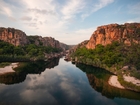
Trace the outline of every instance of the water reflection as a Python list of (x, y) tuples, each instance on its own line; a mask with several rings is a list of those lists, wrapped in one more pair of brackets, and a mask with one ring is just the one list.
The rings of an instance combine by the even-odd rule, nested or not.
[(52, 68), (53, 68), (59, 64), (59, 58), (56, 58), (50, 61), (45, 62), (41, 61), (35, 62), (23, 62), (19, 64), (20, 66), (15, 69), (17, 71), (15, 72), (7, 73), (0, 75), (0, 83), (9, 84), (13, 84), (22, 82), (26, 79), (26, 75), (29, 74), (39, 74), (45, 70), (47, 68), (51, 69)]
[(107, 97), (113, 99), (116, 97), (122, 97), (132, 99), (140, 100), (140, 95), (139, 93), (127, 90), (121, 89), (116, 88), (109, 85), (108, 82), (109, 77), (113, 74), (103, 69), (94, 67), (93, 66), (89, 66), (82, 64), (76, 64), (77, 67), (84, 72), (85, 72), (88, 78), (90, 84), (96, 91), (101, 92), (102, 95)]
[[(104, 94), (109, 91), (106, 91), (104, 85), (105, 84), (101, 85), (103, 82), (102, 78), (107, 79), (111, 74), (106, 71), (103, 71), (103, 74), (98, 73), (98, 69), (93, 72), (92, 73), (93, 69), (89, 67), (87, 66), (79, 65), (78, 68), (70, 62), (66, 62), (62, 59), (60, 59), (59, 64), (59, 65), (54, 67), (54, 68), (49, 69), (47, 68), (41, 72), (38, 72), (41, 74), (35, 74), (30, 72), (30, 74), (26, 75), (26, 79), (22, 82), (18, 84), (14, 84), (10, 85), (0, 84), (0, 105), (125, 105), (127, 102), (127, 105), (140, 105), (140, 101), (131, 100), (129, 99), (124, 99), (121, 95), (118, 99), (117, 96), (113, 96), (116, 97), (113, 99), (109, 98), (105, 95)], [(91, 86), (92, 84), (95, 89), (95, 91)], [(91, 80), (91, 81), (89, 85), (89, 80)], [(96, 80), (102, 80), (100, 81), (95, 82), (97, 81)], [(103, 76), (106, 75), (106, 72), (108, 76)], [(103, 91), (105, 92), (103, 95)], [(53, 66), (53, 63), (49, 63), (52, 64)]]

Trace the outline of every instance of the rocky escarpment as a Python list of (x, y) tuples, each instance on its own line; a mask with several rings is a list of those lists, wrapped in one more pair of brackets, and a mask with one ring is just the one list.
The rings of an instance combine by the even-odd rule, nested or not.
[(73, 53), (79, 48), (86, 47), (86, 46), (89, 41), (90, 40), (86, 40), (82, 42), (77, 45), (72, 46), (70, 49), (68, 53), (68, 57), (69, 56)]
[(60, 43), (60, 42), (51, 37), (45, 37), (39, 36), (35, 35), (37, 36), (27, 36), (28, 41), (29, 39), (30, 44), (41, 45), (45, 46), (49, 46), (57, 48), (61, 48)]
[(7, 28), (1, 27), (0, 30), (0, 40), (2, 40), (6, 42), (8, 42), (16, 46), (22, 45), (22, 46), (29, 43), (28, 39), (27, 38), (25, 33), (20, 30), (19, 30), (12, 28)]
[(111, 24), (98, 27), (97, 29), (92, 35), (87, 45), (85, 46), (89, 49), (93, 49), (97, 46), (95, 45), (101, 44), (105, 46), (105, 45), (110, 44), (114, 41), (116, 41), (121, 42), (125, 44), (130, 45), (133, 43), (140, 43), (140, 23), (126, 23), (122, 25), (115, 24)]
[(0, 40), (2, 40), (6, 42), (8, 42), (14, 45), (15, 46), (23, 46), (29, 44), (33, 44), (37, 45), (48, 46), (61, 49), (65, 50), (69, 48), (69, 46), (65, 44), (61, 43), (57, 40), (53, 39), (55, 38), (49, 37), (44, 37), (35, 35), (33, 36), (28, 36), (22, 31), (17, 29), (11, 28), (7, 28), (1, 27), (0, 30)]
[(90, 40), (86, 40), (82, 42), (77, 45), (72, 45), (74, 46), (69, 47), (69, 50), (66, 55), (65, 60), (69, 61), (70, 59), (71, 61), (71, 54), (72, 54), (79, 48), (86, 47), (86, 46), (89, 41)]
[(90, 40), (86, 40), (82, 42), (77, 45), (73, 46), (70, 50), (72, 54), (74, 52), (79, 48), (86, 47), (86, 46), (89, 41)]

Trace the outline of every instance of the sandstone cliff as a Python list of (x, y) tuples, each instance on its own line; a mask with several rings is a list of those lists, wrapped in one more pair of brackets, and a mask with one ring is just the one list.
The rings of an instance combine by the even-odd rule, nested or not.
[(39, 45), (48, 46), (54, 47), (57, 48), (61, 48), (60, 43), (60, 42), (51, 37), (45, 37), (39, 36), (35, 35), (37, 36), (27, 36), (27, 38), (31, 44)]
[(140, 23), (126, 23), (122, 25), (115, 24), (111, 24), (98, 27), (97, 29), (92, 35), (87, 45), (85, 46), (89, 49), (93, 49), (97, 46), (95, 45), (101, 44), (105, 46), (105, 45), (110, 44), (114, 41), (118, 41), (128, 45), (131, 45), (133, 43), (140, 43)]
[(69, 48), (69, 46), (65, 44), (60, 43), (59, 41), (54, 39), (55, 38), (49, 37), (44, 37), (35, 35), (33, 36), (27, 36), (23, 31), (16, 29), (12, 28), (8, 28), (0, 27), (0, 40), (2, 40), (6, 42), (8, 42), (14, 45), (15, 46), (23, 46), (29, 44), (41, 45), (46, 46), (50, 46), (55, 48), (59, 48), (64, 50)]
[(0, 40), (2, 40), (6, 42), (8, 42), (16, 46), (22, 45), (22, 46), (29, 43), (29, 42), (27, 38), (25, 33), (20, 30), (19, 30), (12, 28), (5, 28), (1, 27), (0, 30)]
[(79, 48), (86, 47), (86, 46), (89, 41), (90, 40), (86, 40), (82, 42), (77, 45), (73, 46), (72, 47), (69, 51), (69, 54), (71, 54), (77, 50)]

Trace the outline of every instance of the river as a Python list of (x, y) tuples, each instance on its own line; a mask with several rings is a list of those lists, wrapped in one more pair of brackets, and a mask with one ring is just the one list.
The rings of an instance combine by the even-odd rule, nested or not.
[(108, 84), (108, 80), (109, 78), (112, 74), (109, 72), (103, 69), (97, 68), (94, 67), (81, 64), (73, 64), (70, 62), (66, 62), (63, 57), (59, 59), (55, 59), (48, 63), (39, 62), (35, 63), (27, 63), (26, 61), (26, 67), (22, 67), (20, 68), (24, 70), (13, 72), (15, 73), (9, 73), (2, 75), (0, 75), (0, 105), (140, 105), (140, 93), (137, 93), (132, 91), (120, 89), (113, 87)]

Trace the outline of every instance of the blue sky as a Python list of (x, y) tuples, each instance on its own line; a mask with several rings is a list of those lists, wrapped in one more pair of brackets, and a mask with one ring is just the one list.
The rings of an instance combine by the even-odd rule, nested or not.
[(23, 31), (28, 35), (38, 35), (44, 37), (48, 36), (49, 37), (53, 37), (58, 40), (67, 44), (77, 44), (85, 40), (88, 40), (97, 27), (103, 25), (115, 23), (121, 24), (135, 22), (140, 22), (140, 0), (0, 0), (0, 27), (10, 27), (22, 30)]

